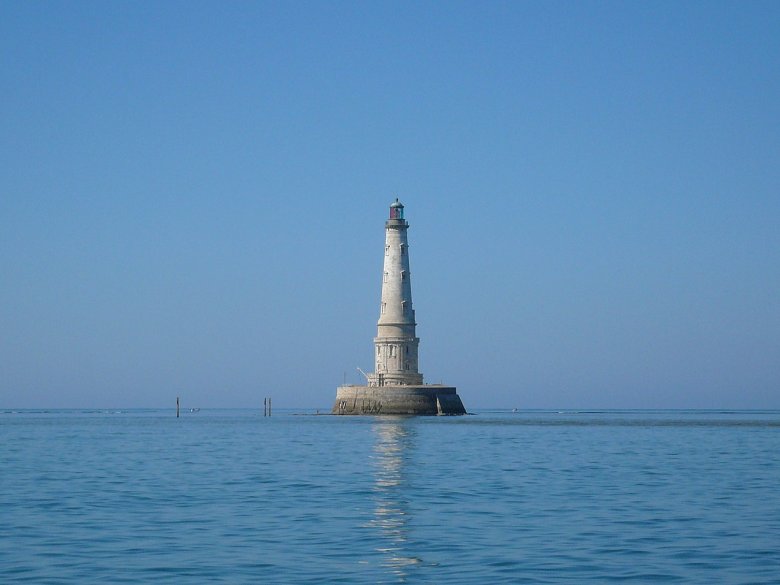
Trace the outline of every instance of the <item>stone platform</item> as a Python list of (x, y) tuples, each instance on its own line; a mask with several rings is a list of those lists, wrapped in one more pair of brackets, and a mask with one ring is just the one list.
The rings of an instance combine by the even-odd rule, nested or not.
[(344, 385), (337, 388), (336, 400), (331, 414), (342, 415), (465, 415), (466, 411), (455, 387), (432, 384), (426, 384), (417, 386), (370, 386)]

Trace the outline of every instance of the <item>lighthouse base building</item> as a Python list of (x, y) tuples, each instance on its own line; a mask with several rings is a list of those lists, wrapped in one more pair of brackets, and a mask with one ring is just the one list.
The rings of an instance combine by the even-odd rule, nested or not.
[(333, 414), (378, 415), (457, 415), (467, 414), (455, 387), (431, 384), (424, 384), (417, 386), (368, 386), (346, 385), (338, 387), (335, 404), (332, 411)]
[(397, 199), (390, 207), (390, 217), (386, 223), (385, 252), (381, 302), (377, 336), (374, 340), (375, 352), (375, 372), (367, 375), (367, 385), (345, 385), (338, 387), (336, 398), (332, 413), (342, 415), (354, 414), (423, 415), (454, 415), (467, 414), (455, 387), (438, 384), (423, 384), (423, 376), (418, 369), (418, 354), (419, 340), (416, 336), (415, 312), (412, 305), (407, 232), (409, 225), (404, 218), (404, 206)]

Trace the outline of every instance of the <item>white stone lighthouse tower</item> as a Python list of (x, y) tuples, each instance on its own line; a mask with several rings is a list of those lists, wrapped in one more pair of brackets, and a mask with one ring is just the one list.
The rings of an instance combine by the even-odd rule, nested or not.
[(381, 300), (377, 334), (374, 340), (375, 373), (367, 374), (367, 386), (345, 385), (337, 388), (337, 398), (332, 413), (337, 414), (465, 414), (465, 409), (454, 387), (423, 383), (423, 376), (418, 370), (418, 355), (419, 339), (416, 335), (415, 311), (412, 304), (411, 279), (407, 233), (409, 225), (404, 216), (404, 205), (397, 199), (390, 206), (390, 215), (385, 224), (385, 241)]
[(375, 373), (368, 376), (368, 386), (419, 385), (423, 384), (423, 376), (418, 371), (418, 350), (419, 340), (416, 336), (415, 312), (412, 305), (411, 280), (407, 234), (409, 224), (404, 218), (404, 206), (397, 199), (390, 205), (390, 218), (385, 222), (386, 230), (381, 301), (377, 336), (374, 340), (375, 348)]

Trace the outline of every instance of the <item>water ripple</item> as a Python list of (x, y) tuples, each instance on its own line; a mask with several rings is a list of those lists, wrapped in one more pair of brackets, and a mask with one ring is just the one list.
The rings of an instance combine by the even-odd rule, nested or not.
[(612, 581), (710, 583), (778, 583), (780, 561), (776, 540), (780, 530), (780, 412), (663, 411), (487, 413), (461, 418), (407, 418), (263, 416), (239, 411), (205, 411), (178, 420), (161, 411), (37, 411), (0, 411), (0, 510), (0, 583), (254, 583), (258, 582), (333, 583), (603, 583)]

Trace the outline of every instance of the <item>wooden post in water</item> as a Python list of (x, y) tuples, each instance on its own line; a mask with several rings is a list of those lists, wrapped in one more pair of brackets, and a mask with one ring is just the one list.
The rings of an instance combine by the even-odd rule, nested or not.
[(267, 416), (267, 398), (264, 398), (264, 417)]
[(268, 401), (268, 415), (270, 418), (272, 409), (271, 406), (271, 399), (269, 396)]
[(176, 417), (179, 418), (180, 414), (180, 403), (179, 398), (177, 395), (176, 402)]

